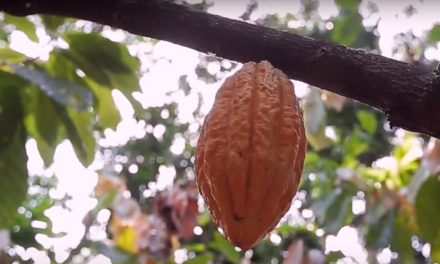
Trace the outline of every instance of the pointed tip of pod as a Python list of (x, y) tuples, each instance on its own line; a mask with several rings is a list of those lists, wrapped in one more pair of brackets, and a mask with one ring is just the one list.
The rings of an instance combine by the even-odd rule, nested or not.
[(250, 236), (241, 237), (240, 239), (234, 239), (229, 237), (228, 239), (231, 243), (240, 248), (243, 250), (247, 250), (252, 248), (255, 246), (263, 239), (267, 232), (265, 231), (259, 235), (255, 236), (255, 234), (251, 234)]

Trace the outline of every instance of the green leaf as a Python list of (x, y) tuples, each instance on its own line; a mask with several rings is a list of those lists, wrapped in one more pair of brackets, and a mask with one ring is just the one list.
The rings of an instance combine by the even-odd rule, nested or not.
[(26, 197), (27, 189), (27, 159), (25, 147), (25, 137), (22, 122), (22, 112), (18, 87), (10, 86), (5, 86), (5, 83), (0, 82), (0, 127), (2, 128), (0, 131), (0, 228), (4, 228), (13, 224), (13, 220), (19, 206)]
[(202, 226), (202, 227), (210, 223), (211, 219), (211, 217), (208, 211), (203, 212), (205, 213), (199, 214), (198, 221), (198, 225)]
[(76, 72), (78, 68), (74, 63), (65, 56), (64, 50), (56, 50), (51, 53), (49, 59), (45, 65), (45, 67), (49, 74), (78, 84), (84, 86), (86, 85), (83, 79)]
[(26, 196), (28, 187), (27, 182), (27, 177), (28, 177), (26, 165), (27, 159), (25, 147), (25, 140), (21, 138), (22, 134), (17, 136), (5, 151), (0, 154), (0, 225), (1, 229), (12, 224), (11, 221), (16, 213), (19, 206)]
[(37, 141), (37, 147), (45, 165), (48, 166), (53, 163), (53, 158), (56, 148), (64, 137), (61, 121), (55, 106), (55, 102), (38, 89), (35, 87), (31, 87), (26, 91), (24, 99), (26, 112), (24, 121), (26, 129), (29, 135)]
[(352, 200), (352, 196), (347, 194), (342, 194), (329, 209), (327, 213), (327, 220), (325, 224), (325, 229), (330, 233), (334, 233), (338, 231), (341, 227), (347, 224), (351, 221), (352, 215), (352, 205), (351, 207)]
[(439, 241), (440, 233), (440, 181), (435, 177), (430, 177), (423, 183), (418, 192), (416, 196), (415, 204), (416, 210), (416, 217), (417, 221), (422, 237), (432, 244), (433, 248), (440, 246), (433, 243)]
[(318, 219), (319, 223), (323, 224), (326, 220), (326, 214), (328, 210), (332, 203), (336, 200), (339, 195), (341, 195), (342, 190), (340, 188), (336, 188), (324, 196), (321, 197), (315, 201), (312, 205), (312, 209), (315, 215)]
[(65, 19), (64, 17), (55, 16), (51, 15), (40, 15), (41, 18), (43, 23), (48, 30), (54, 33), (56, 33), (59, 26), (60, 26), (64, 23)]
[(361, 110), (357, 112), (357, 117), (362, 128), (363, 129), (372, 135), (376, 132), (377, 128), (377, 121), (376, 116), (372, 112), (364, 110)]
[(440, 41), (440, 24), (435, 24), (437, 25), (434, 25), (431, 29), (429, 33), (428, 39), (432, 42), (435, 42)]
[(414, 234), (416, 234), (416, 226), (413, 221), (414, 215), (412, 209), (408, 210), (404, 209), (408, 207), (401, 207), (398, 212), (395, 218), (394, 229), (392, 237), (390, 243), (390, 249), (398, 253), (402, 263), (410, 263), (413, 258), (413, 250), (411, 244), (411, 239)]
[(47, 95), (53, 98), (58, 102), (67, 106), (73, 107), (79, 110), (83, 110), (86, 109), (92, 105), (92, 95), (90, 91), (86, 88), (77, 84), (69, 82), (64, 79), (54, 77), (42, 71), (30, 68), (25, 67), (20, 65), (11, 65), (15, 73), (20, 76), (32, 83), (36, 85)]
[(17, 88), (23, 87), (29, 85), (29, 83), (25, 80), (24, 80), (19, 76), (13, 73), (8, 72), (1, 70), (0, 71), (0, 78), (1, 82), (0, 83), (0, 87), (1, 89), (6, 88), (4, 89), (11, 87), (16, 87), (13, 89), (19, 89)]
[(345, 255), (340, 251), (331, 251), (327, 254), (326, 255), (326, 263), (338, 263), (338, 259), (339, 260), (345, 257)]
[(363, 153), (369, 149), (369, 143), (363, 135), (364, 133), (359, 128), (355, 128), (351, 136), (348, 136), (343, 143), (343, 145), (345, 152), (344, 159), (351, 159)]
[(239, 253), (235, 251), (234, 246), (227, 241), (220, 233), (216, 232), (214, 233), (213, 234), (213, 241), (208, 244), (209, 249), (210, 248), (218, 251), (227, 257), (228, 260), (232, 263), (239, 263), (240, 261), (240, 257)]
[(96, 82), (109, 89), (119, 89), (128, 99), (135, 109), (136, 113), (143, 113), (139, 103), (132, 96), (132, 92), (139, 90), (139, 82), (137, 73), (140, 64), (138, 59), (130, 55), (126, 45), (114, 42), (95, 33), (90, 34), (70, 33), (64, 37), (69, 44), (70, 48), (62, 53), (79, 68), (90, 78)]
[(117, 43), (105, 38), (98, 34), (90, 34), (72, 33), (65, 36), (66, 41), (69, 43), (70, 48), (66, 51), (66, 55), (75, 62), (78, 67), (82, 69), (85, 73), (99, 83), (108, 87), (111, 89), (115, 88), (119, 89), (123, 92), (132, 92), (138, 89), (139, 86), (137, 72), (139, 68), (139, 61), (129, 54), (127, 47), (123, 44)]
[(275, 229), (277, 233), (283, 236), (287, 236), (294, 232), (297, 228), (287, 223), (283, 223), (285, 224), (282, 224)]
[(27, 60), (27, 58), (24, 54), (20, 53), (8, 48), (1, 48), (0, 51), (0, 62), (5, 63), (19, 63), (23, 62)]
[(49, 72), (58, 77), (66, 79), (70, 81), (86, 87), (93, 93), (93, 99), (94, 97), (93, 105), (95, 109), (95, 112), (98, 116), (99, 123), (102, 127), (115, 129), (120, 120), (120, 116), (112, 97), (111, 90), (104, 86), (87, 77), (81, 78), (76, 74), (77, 66), (67, 57), (65, 53), (56, 51), (52, 53), (50, 58), (46, 66)]
[(381, 182), (385, 180), (388, 176), (388, 174), (386, 170), (382, 169), (378, 169), (369, 167), (364, 167), (366, 168), (360, 168), (359, 171), (363, 177), (367, 180), (371, 180), (375, 182)]
[[(17, 226), (17, 229), (11, 232), (11, 238), (14, 243), (18, 244), (23, 247), (31, 247), (36, 245), (35, 237), (38, 233), (45, 234), (54, 238), (61, 236), (66, 233), (62, 232), (55, 235), (52, 231), (52, 221), (43, 213), (48, 209), (54, 205), (53, 200), (47, 195), (42, 192), (34, 195), (27, 195), (26, 199), (21, 205), (25, 210), (26, 213), (31, 211), (32, 215), (31, 219), (27, 217), (23, 214), (16, 214), (14, 220), (14, 230)], [(43, 221), (48, 225), (44, 228), (36, 228), (32, 227), (32, 221)], [(42, 186), (39, 184), (37, 185), (31, 185), (34, 186)], [(33, 175), (30, 179), (35, 179)]]
[(338, 5), (342, 8), (352, 10), (352, 11), (356, 11), (359, 5), (360, 1), (358, 0), (336, 0), (337, 5)]
[(394, 225), (395, 213), (394, 211), (390, 211), (386, 214), (374, 224), (370, 225), (366, 237), (366, 243), (367, 247), (378, 249), (386, 247), (389, 243), (390, 239), (392, 238)]
[(186, 264), (201, 264), (210, 263), (214, 260), (214, 256), (212, 253), (208, 252), (201, 254), (191, 259), (186, 260), (185, 263)]
[(348, 14), (350, 15), (345, 15), (338, 18), (334, 23), (334, 28), (331, 34), (331, 39), (336, 42), (343, 45), (348, 46), (354, 44), (357, 40), (360, 34), (363, 29), (362, 21), (362, 17), (358, 14)]
[(92, 121), (92, 113), (88, 112), (81, 112), (58, 105), (56, 108), (63, 123), (65, 127), (67, 135), (73, 146), (77, 156), (84, 166), (88, 166), (93, 161), (95, 153), (96, 142), (93, 136)]
[(9, 34), (4, 31), (5, 30), (0, 30), (0, 40), (7, 42), (9, 41)]
[(0, 71), (0, 131), (0, 153), (6, 149), (13, 141), (18, 129), (21, 125), (22, 115), (22, 111), (20, 102), (18, 101), (20, 98), (18, 92), (20, 88), (27, 84), (21, 79), (17, 75)]
[(93, 81), (89, 81), (88, 84), (92, 91), (94, 95), (96, 112), (98, 116), (98, 120), (101, 126), (105, 128), (110, 128), (115, 129), (119, 123), (121, 119), (120, 115), (112, 96), (112, 91)]
[(198, 252), (202, 252), (206, 250), (206, 245), (203, 243), (199, 243), (195, 244), (191, 244), (186, 247), (187, 250), (189, 251)]
[(318, 217), (318, 222), (327, 233), (336, 233), (339, 229), (350, 221), (352, 217), (352, 205), (351, 207), (352, 199), (352, 195), (346, 192), (339, 188), (337, 188), (326, 196), (319, 200), (313, 208), (314, 213)]
[(24, 33), (33, 41), (38, 42), (38, 38), (36, 34), (36, 29), (35, 24), (28, 20), (28, 18), (24, 17), (13, 16), (8, 14), (4, 14), (4, 21), (8, 23), (13, 24), (16, 28)]
[(440, 263), (440, 236), (437, 236), (436, 240), (431, 244), (431, 257), (435, 264), (436, 263)]

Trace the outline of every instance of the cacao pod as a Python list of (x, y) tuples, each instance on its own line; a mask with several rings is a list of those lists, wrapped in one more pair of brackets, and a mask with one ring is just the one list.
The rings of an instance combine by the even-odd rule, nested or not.
[(208, 207), (215, 223), (223, 229), (225, 236), (230, 242), (243, 249), (251, 248), (273, 229), (288, 209), (295, 194), (301, 177), (306, 149), (306, 141), (302, 113), (294, 93), (293, 85), (286, 76), (267, 61), (257, 63), (249, 62), (225, 81), (217, 93), (213, 107), (204, 121), (196, 149), (195, 159), (196, 177), (198, 188)]

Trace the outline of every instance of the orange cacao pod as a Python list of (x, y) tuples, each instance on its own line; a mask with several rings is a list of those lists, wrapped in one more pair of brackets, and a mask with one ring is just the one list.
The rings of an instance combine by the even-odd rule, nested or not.
[(302, 113), (295, 96), (293, 84), (289, 80), (280, 70), (276, 69), (267, 61), (247, 63), (237, 72), (226, 80), (217, 93), (214, 105), (204, 122), (196, 149), (195, 165), (198, 188), (208, 207), (215, 223), (222, 228), (227, 239), (235, 245), (244, 249), (251, 248), (261, 240), (267, 232), (273, 229), (288, 209), (295, 194), (300, 180), (306, 149), (306, 141)]

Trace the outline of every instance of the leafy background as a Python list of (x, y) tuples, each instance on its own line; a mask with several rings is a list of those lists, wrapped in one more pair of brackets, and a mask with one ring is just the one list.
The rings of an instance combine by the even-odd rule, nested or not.
[[(239, 68), (238, 63), (196, 52), (164, 41), (131, 35), (120, 30), (79, 20), (49, 16), (16, 17), (2, 13), (0, 20), (0, 263), (225, 263), (428, 263), (440, 261), (440, 184), (438, 176), (440, 169), (440, 142), (436, 139), (391, 127), (383, 115), (370, 107), (295, 80), (296, 92), (303, 106), (309, 144), (301, 185), (289, 211), (277, 227), (256, 247), (245, 252), (235, 248), (225, 240), (207, 212), (194, 184), (193, 153), (201, 122), (212, 104), (215, 92), (225, 78)], [(435, 3), (381, 3), (377, 1), (338, 0), (332, 1), (292, 1), (284, 4), (259, 1), (232, 4), (219, 1), (178, 1), (200, 10), (366, 50), (433, 69), (439, 59), (440, 20), (435, 20)]]

